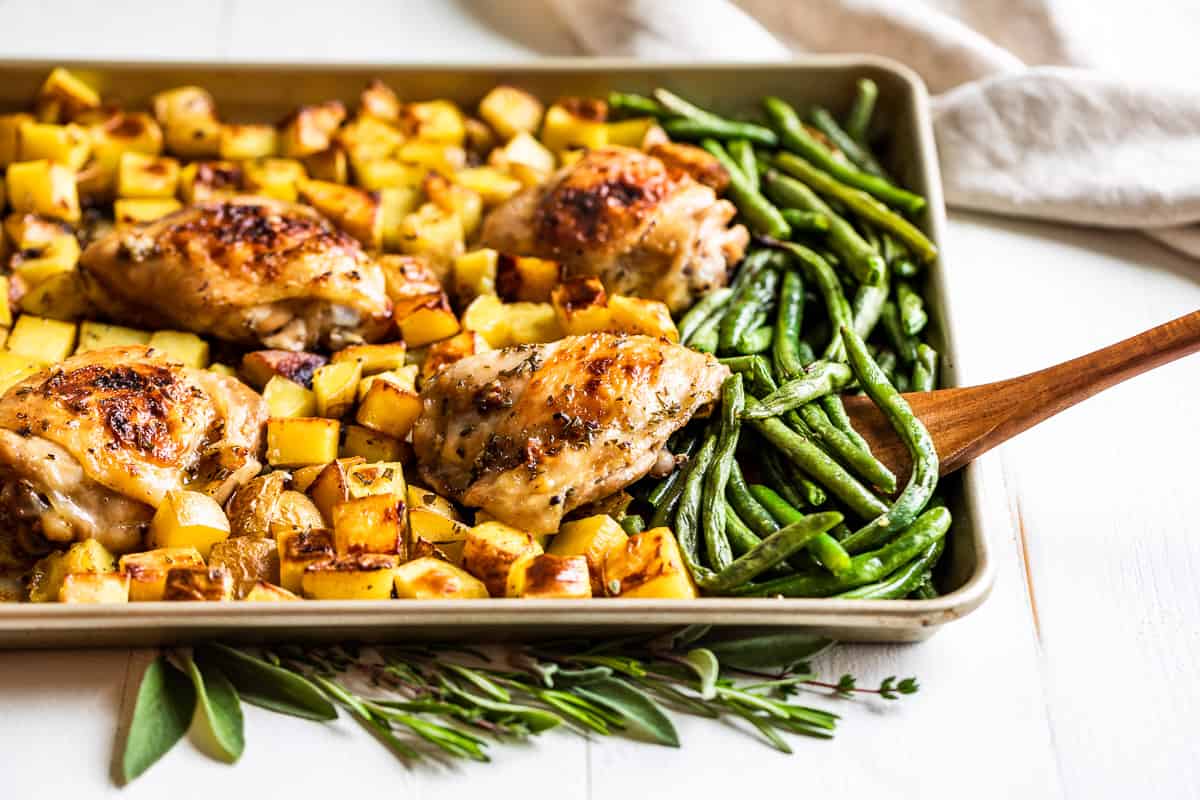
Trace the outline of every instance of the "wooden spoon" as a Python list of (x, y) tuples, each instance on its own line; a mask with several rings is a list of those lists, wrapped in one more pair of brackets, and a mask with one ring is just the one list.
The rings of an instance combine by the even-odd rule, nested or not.
[[(931, 433), (939, 455), (941, 475), (955, 471), (988, 450), (1044, 420), (1122, 381), (1200, 350), (1200, 311), (1196, 311), (1100, 350), (1024, 376), (978, 386), (907, 394), (903, 396)], [(865, 396), (845, 398), (845, 405), (856, 430), (866, 439), (873, 453), (903, 481), (911, 468), (911, 457), (879, 409)]]

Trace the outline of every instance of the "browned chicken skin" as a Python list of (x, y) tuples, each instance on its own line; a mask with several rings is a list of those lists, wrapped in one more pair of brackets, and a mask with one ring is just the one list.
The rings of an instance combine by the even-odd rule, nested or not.
[(308, 207), (262, 198), (233, 198), (190, 207), (148, 224), (110, 234), (86, 248), (79, 264), (91, 297), (100, 310), (117, 321), (148, 328), (180, 328), (244, 344), (262, 344), (276, 349), (299, 350), (318, 345), (332, 348), (380, 339), (389, 329), (391, 306), (386, 294), (383, 273), (356, 241)]
[(0, 530), (21, 539), (27, 551), (40, 539), (58, 543), (93, 538), (118, 553), (142, 547), (142, 535), (154, 511), (168, 492), (186, 487), (208, 492), (222, 503), (235, 487), (259, 472), (260, 435), (267, 416), (265, 404), (257, 394), (235, 379), (202, 370), (187, 368), (166, 358), (161, 352), (137, 346), (110, 348), (76, 355), (15, 385), (0, 397)]
[(556, 531), (565, 512), (618, 491), (644, 475), (654, 464), (668, 436), (716, 399), (729, 370), (711, 357), (654, 337), (598, 334), (571, 337), (543, 345), (526, 345), (469, 356), (440, 371), (422, 390), (423, 410), (412, 435), (422, 477), (431, 487), (517, 527), (537, 533)]
[(683, 169), (671, 168), (657, 158), (629, 148), (609, 147), (588, 152), (577, 163), (563, 168), (542, 185), (521, 192), (489, 214), (482, 231), (482, 245), (521, 255), (533, 255), (561, 260), (568, 276), (599, 276), (609, 291), (665, 301), (674, 312), (688, 307), (696, 295), (726, 284), (729, 268), (740, 259), (749, 237), (744, 226), (728, 227), (737, 210), (730, 202), (718, 199), (713, 190), (690, 177)]

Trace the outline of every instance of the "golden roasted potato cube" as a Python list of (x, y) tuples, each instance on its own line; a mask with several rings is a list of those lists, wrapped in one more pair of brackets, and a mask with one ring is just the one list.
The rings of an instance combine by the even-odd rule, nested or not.
[(273, 466), (297, 467), (312, 464), (332, 462), (337, 456), (340, 425), (339, 421), (315, 417), (299, 417), (295, 418), (269, 419), (267, 427), (267, 462)]
[(607, 144), (635, 148), (641, 148), (648, 132), (657, 125), (657, 121), (650, 117), (628, 119), (607, 123)]
[(608, 307), (608, 298), (602, 283), (596, 278), (585, 278), (581, 277), (566, 281), (554, 288), (551, 294), (551, 301), (561, 327), (566, 335), (577, 335), (613, 329), (612, 315)]
[(472, 159), (481, 160), (495, 147), (500, 143), (494, 130), (480, 119), (465, 116), (464, 121), (465, 139), (464, 143)]
[(143, 112), (122, 112), (113, 114), (91, 125), (89, 129), (94, 159), (115, 172), (121, 153), (133, 151), (155, 156), (162, 152), (164, 141), (162, 129), (152, 116)]
[[(459, 520), (460, 517), (453, 503), (449, 500), (428, 489), (410, 483), (407, 488), (407, 500), (410, 510), (425, 509), (452, 520)], [(441, 539), (430, 539), (435, 542)]]
[(389, 188), (409, 188), (418, 191), (428, 173), (428, 168), (420, 165), (402, 162), (393, 158), (380, 158), (374, 160), (355, 162), (356, 181), (362, 188), (373, 191)]
[(73, 544), (67, 551), (54, 552), (38, 561), (31, 570), (29, 577), (29, 599), (33, 602), (52, 602), (57, 600), (65, 577), (70, 574), (99, 573), (112, 573), (115, 568), (114, 556), (96, 539), (89, 539)]
[(358, 188), (324, 181), (304, 180), (297, 184), (300, 198), (328, 217), (339, 227), (369, 248), (379, 248), (382, 244), (382, 214), (378, 195)]
[(130, 225), (154, 221), (182, 209), (182, 204), (174, 198), (147, 198), (131, 199), (117, 199), (114, 203), (114, 220), (119, 225)]
[(303, 164), (295, 159), (265, 158), (261, 160), (246, 163), (243, 168), (245, 189), (251, 193), (289, 202), (295, 202), (298, 198), (298, 186), (301, 181), (306, 180), (308, 176)]
[(463, 547), (466, 539), (452, 542), (433, 543), (415, 534), (410, 534), (409, 549), (409, 559), (432, 558), (458, 566), (461, 565)]
[(147, 344), (150, 338), (150, 332), (87, 320), (80, 323), (79, 334), (79, 342), (75, 352), (76, 354), (114, 346)]
[(362, 364), (357, 361), (343, 361), (339, 363), (331, 363), (317, 369), (313, 375), (313, 392), (316, 398), (317, 412), (318, 416), (339, 419), (347, 414), (354, 405), (357, 386), (362, 376)]
[(299, 468), (291, 471), (291, 485), (297, 492), (307, 492), (321, 472), (328, 466), (324, 464), (316, 464)]
[(29, 314), (23, 314), (18, 317), (6, 344), (8, 350), (20, 356), (44, 363), (56, 363), (65, 359), (73, 352), (77, 333), (77, 326), (73, 323), (50, 319)]
[(409, 186), (398, 186), (379, 189), (382, 223), (382, 237), (384, 249), (391, 252), (399, 251), (402, 247), (405, 230), (405, 219), (419, 207), (421, 198), (420, 188)]
[(166, 574), (162, 600), (167, 601), (205, 601), (216, 602), (233, 600), (233, 578), (225, 568), (208, 566), (183, 566), (170, 569)]
[(510, 566), (519, 558), (527, 554), (542, 554), (542, 548), (533, 535), (499, 522), (485, 522), (470, 529), (463, 551), (463, 568), (483, 582), (492, 596), (504, 597)]
[(547, 110), (541, 130), (540, 138), (545, 147), (555, 153), (573, 149), (596, 149), (607, 145), (608, 125), (602, 120), (588, 119), (559, 104), (555, 104)]
[(277, 132), (273, 126), (262, 124), (223, 124), (220, 128), (218, 151), (219, 158), (230, 160), (242, 160), (268, 157), (274, 155), (277, 149)]
[(481, 335), (473, 331), (465, 330), (448, 338), (430, 345), (427, 350), (421, 373), (423, 380), (428, 380), (440, 370), (461, 359), (490, 349), (486, 341)]
[(207, 562), (210, 567), (221, 567), (231, 575), (235, 597), (243, 597), (257, 585), (264, 582), (277, 583), (280, 579), (280, 565), (277, 544), (273, 539), (244, 536), (226, 540), (214, 544)]
[(481, 166), (461, 170), (457, 172), (454, 179), (456, 183), (477, 193), (485, 206), (490, 207), (498, 205), (509, 199), (524, 187), (521, 181), (504, 173), (495, 167)]
[(336, 133), (335, 140), (347, 154), (356, 171), (359, 164), (389, 157), (404, 141), (404, 134), (382, 119), (366, 115), (360, 115), (346, 124)]
[(339, 457), (362, 457), (369, 461), (399, 461), (406, 456), (405, 443), (391, 436), (357, 425), (345, 425), (343, 429), (343, 439), (339, 452)]
[(62, 221), (29, 213), (14, 212), (4, 219), (4, 231), (17, 250), (35, 249), (53, 241), (64, 235), (72, 235), (72, 228)]
[(405, 367), (407, 348), (403, 341), (384, 344), (353, 345), (334, 353), (331, 364), (354, 362), (360, 364), (362, 375), (369, 375)]
[(401, 124), (406, 134), (410, 137), (427, 141), (461, 145), (465, 138), (464, 116), (453, 102), (446, 100), (433, 100), (424, 102), (407, 103), (401, 109)]
[(511, 307), (502, 303), (498, 297), (493, 294), (481, 294), (473, 300), (465, 310), (462, 317), (462, 325), (467, 329), (475, 332), (482, 336), (491, 348), (501, 348), (509, 345), (511, 338), (511, 330), (506, 311)]
[(334, 506), (350, 499), (349, 482), (349, 470), (354, 466), (365, 461), (361, 458), (350, 457), (330, 460), (323, 468), (307, 489), (309, 495), (325, 519), (331, 519)]
[(405, 344), (411, 348), (418, 348), (449, 337), (459, 332), (460, 326), (458, 319), (451, 308), (447, 297), (441, 291), (433, 294), (409, 298), (394, 304), (394, 315)]
[(592, 597), (588, 563), (583, 556), (563, 556), (548, 554), (522, 556), (510, 566), (506, 586), (506, 596), (513, 598), (544, 599), (583, 599)]
[(193, 547), (184, 547), (152, 550), (122, 556), (119, 563), (120, 571), (130, 579), (129, 601), (159, 601), (163, 599), (167, 574), (172, 568), (184, 566), (204, 567), (204, 562), (198, 551)]
[(6, 173), (6, 184), (8, 201), (16, 212), (34, 213), (70, 222), (78, 222), (81, 215), (74, 170), (68, 166), (47, 160), (10, 163)]
[(462, 223), (464, 235), (469, 238), (477, 231), (482, 221), (483, 201), (479, 194), (463, 186), (455, 184), (439, 173), (431, 173), (425, 177), (423, 185), (426, 196), (436, 205), (444, 211), (458, 215)]
[(464, 252), (464, 231), (462, 218), (458, 214), (446, 211), (434, 203), (425, 203), (402, 220), (398, 236), (398, 243), (401, 251), (408, 254), (423, 256), (439, 279), (444, 281), (448, 277), (455, 259)]
[(180, 173), (179, 192), (181, 199), (188, 204), (196, 204), (223, 197), (231, 197), (240, 193), (244, 185), (244, 173), (241, 165), (227, 161), (195, 161), (184, 167)]
[(549, 342), (561, 338), (563, 334), (553, 307), (550, 303), (518, 302), (504, 305), (504, 308), (509, 317), (508, 321), (510, 345), (542, 343)]
[(608, 551), (604, 560), (603, 579), (607, 595), (625, 598), (695, 599), (698, 593), (689, 571), (684, 563), (675, 537), (668, 528), (654, 528), (629, 537), (625, 543)]
[(384, 120), (395, 121), (399, 119), (400, 113), (400, 102), (394, 91), (380, 80), (376, 79), (370, 82), (360, 95), (360, 113), (367, 114)]
[(327, 523), (321, 513), (308, 497), (297, 491), (286, 490), (288, 476), (286, 472), (274, 471), (253, 478), (238, 489), (227, 504), (227, 514), (231, 527), (231, 538), (264, 538), (275, 536), (277, 527), (302, 529), (321, 528)]
[(58, 602), (74, 604), (98, 604), (125, 603), (129, 601), (130, 580), (127, 576), (113, 572), (99, 574), (95, 573), (69, 574), (64, 576), (58, 597)]
[(403, 472), (403, 466), (397, 462), (368, 462), (349, 465), (346, 474), (347, 497), (352, 500), (370, 496), (385, 494), (393, 494), (402, 498), (406, 497), (406, 484)]
[(153, 97), (151, 103), (155, 117), (161, 126), (166, 126), (196, 117), (216, 117), (216, 107), (214, 98), (206, 89), (194, 86), (183, 86), (158, 93)]
[[(418, 537), (435, 544), (458, 542), (466, 542), (472, 528), (456, 520), (454, 515), (446, 513), (435, 505), (422, 505), (409, 507), (409, 529), (414, 538)], [(437, 499), (444, 503), (449, 503), (442, 498)]]
[(263, 581), (259, 581), (246, 593), (243, 600), (253, 602), (285, 602), (302, 600), (299, 596), (277, 585)]
[(583, 556), (588, 565), (593, 595), (604, 596), (603, 569), (607, 553), (626, 542), (628, 536), (618, 523), (605, 513), (564, 523), (546, 551), (557, 556)]
[(263, 399), (267, 404), (270, 416), (274, 418), (301, 417), (317, 416), (317, 398), (312, 390), (281, 376), (275, 374), (262, 390)]
[(496, 279), (500, 254), (494, 249), (484, 248), (465, 253), (455, 258), (454, 273), (456, 295), (460, 303), (468, 303), (480, 295), (491, 295), (496, 293)]
[(396, 556), (371, 553), (360, 553), (340, 557), (308, 566), (303, 573), (301, 583), (303, 595), (308, 598), (330, 600), (385, 600), (391, 598), (393, 590), (394, 572), (399, 562)]
[(19, 160), (19, 132), (22, 126), (35, 120), (28, 113), (0, 114), (0, 167), (4, 167)]
[(42, 370), (44, 366), (42, 362), (4, 350), (0, 350), (0, 394), (26, 378)]
[(306, 387), (311, 386), (312, 376), (317, 368), (327, 363), (327, 358), (319, 354), (281, 350), (263, 350), (250, 352), (243, 357), (240, 369), (240, 375), (248, 384), (260, 390), (264, 388), (271, 378), (277, 375)]
[[(6, 276), (0, 276), (0, 328), (9, 329), (12, 324), (12, 312), (9, 295), (10, 287), (9, 278)], [(7, 342), (7, 329), (6, 331), (5, 342)]]
[(280, 586), (290, 592), (297, 593), (301, 591), (302, 576), (308, 566), (332, 560), (335, 554), (332, 531), (321, 529), (307, 530), (296, 528), (282, 530), (276, 539), (280, 563)]
[(117, 177), (117, 194), (124, 198), (173, 198), (177, 191), (180, 173), (179, 162), (173, 158), (153, 156), (133, 151), (127, 151), (120, 156)]
[(466, 166), (466, 154), (464, 149), (458, 145), (426, 140), (410, 140), (400, 145), (397, 149), (395, 157), (402, 162), (413, 164), (450, 176)]
[(399, 566), (394, 571), (394, 585), (397, 598), (427, 600), (450, 599), (485, 599), (489, 597), (486, 585), (462, 569), (446, 561), (435, 558), (426, 557), (415, 559)]
[(228, 538), (230, 533), (230, 524), (223, 509), (214, 499), (205, 494), (189, 491), (173, 491), (168, 493), (152, 518), (148, 534), (148, 543), (155, 548), (172, 548), (193, 547), (207, 560), (213, 545)]
[(159, 113), (158, 95), (155, 100), (155, 112), (165, 131), (166, 146), (172, 152), (183, 157), (196, 159), (216, 157), (219, 152), (222, 127), (211, 99), (204, 90), (192, 87), (174, 91), (182, 93), (172, 106), (165, 120)]
[(91, 140), (86, 130), (78, 125), (72, 124), (62, 125), (27, 122), (19, 129), (19, 155), (21, 161), (49, 160), (69, 167), (76, 172), (87, 162), (91, 149)]
[(359, 425), (396, 438), (402, 438), (408, 434), (421, 411), (421, 401), (419, 395), (391, 381), (382, 379), (373, 381), (359, 405), (355, 418)]
[(478, 109), (479, 116), (485, 121), (505, 140), (510, 139), (522, 132), (531, 134), (540, 128), (544, 106), (534, 95), (513, 86), (501, 85), (493, 88), (480, 102)]
[(437, 274), (430, 268), (425, 259), (416, 256), (389, 254), (378, 257), (379, 265), (384, 274), (387, 294), (394, 303), (413, 297), (425, 295), (442, 291), (442, 284)]
[(401, 561), (407, 559), (406, 546), (406, 507), (402, 495), (388, 493), (370, 495), (336, 504), (332, 514), (335, 548), (338, 555), (348, 555), (356, 553), (378, 553), (399, 555)]
[(78, 76), (64, 68), (59, 67), (52, 70), (40, 89), (37, 101), (39, 108), (50, 107), (57, 109), (59, 117), (65, 119), (72, 119), (81, 112), (99, 107), (101, 102), (100, 95)]
[(19, 305), (22, 312), (58, 320), (72, 322), (86, 315), (93, 309), (79, 273), (74, 271), (56, 273), (40, 282), (21, 297)]
[(335, 145), (303, 158), (303, 165), (312, 179), (341, 184), (349, 183), (349, 161), (344, 150)]
[(504, 169), (515, 178), (521, 181), (524, 186), (528, 187), (540, 184), (555, 169), (555, 155), (528, 132), (520, 132), (515, 136), (502, 148), (495, 149), (489, 157), (489, 164)]
[(559, 262), (547, 259), (511, 255), (502, 253), (497, 260), (495, 283), (496, 293), (504, 302), (535, 302), (539, 303), (549, 301), (554, 287), (558, 285), (561, 279), (562, 269)]
[(613, 327), (620, 331), (661, 337), (676, 343), (680, 337), (667, 306), (659, 301), (620, 295), (614, 295), (608, 299), (608, 308), (612, 316)]
[(279, 151), (284, 157), (296, 158), (309, 156), (328, 149), (332, 142), (332, 138), (346, 117), (345, 107), (339, 101), (329, 101), (316, 105), (303, 107), (297, 110), (284, 121), (279, 139)]
[(14, 273), (20, 276), (27, 286), (34, 286), (57, 274), (74, 270), (81, 252), (78, 241), (73, 234), (65, 233), (44, 244), (22, 250), (12, 257), (10, 265)]
[(163, 352), (170, 358), (192, 368), (204, 368), (208, 366), (210, 349), (208, 342), (195, 334), (181, 331), (162, 330), (153, 333), (148, 343), (149, 347)]

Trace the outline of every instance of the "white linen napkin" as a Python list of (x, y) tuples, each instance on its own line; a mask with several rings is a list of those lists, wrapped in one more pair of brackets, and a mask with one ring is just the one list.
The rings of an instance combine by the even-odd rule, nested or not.
[(1089, 225), (1141, 229), (1170, 247), (1200, 258), (1200, 94), (1194, 83), (1200, 76), (1200, 3), (1157, 0), (1103, 2), (1083, 0), (539, 0), (557, 15), (581, 53), (663, 60), (774, 60), (799, 52), (869, 52), (891, 57), (917, 70), (934, 94), (934, 123), (948, 202), (957, 207)]

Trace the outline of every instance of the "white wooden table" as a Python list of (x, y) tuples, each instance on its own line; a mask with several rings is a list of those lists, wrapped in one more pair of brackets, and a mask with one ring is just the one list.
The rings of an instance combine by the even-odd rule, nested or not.
[[(1188, 456), (1200, 436), (1200, 360), (1191, 358), (1112, 390), (1002, 448), (1012, 520), (1012, 535), (993, 543), (999, 565), (995, 593), (982, 609), (918, 646), (847, 646), (818, 664), (832, 676), (851, 670), (868, 682), (890, 674), (920, 676), (922, 693), (897, 703), (840, 702), (842, 729), (834, 743), (795, 740), (796, 755), (784, 757), (731, 729), (683, 720), (683, 748), (675, 751), (627, 742), (552, 735), (528, 747), (498, 748), (492, 765), (408, 771), (348, 723), (329, 729), (249, 709), (247, 754), (236, 768), (221, 766), (183, 745), (127, 790), (116, 789), (109, 778), (115, 720), (146, 653), (121, 651), (0, 653), (0, 796), (174, 798), (265, 796), (326, 798), (370, 791), (415, 798), (553, 796), (562, 798), (758, 796), (772, 789), (848, 797), (992, 797), (1200, 797), (1200, 694), (1193, 685), (1200, 648), (1200, 538), (1195, 515), (1196, 479)], [(1200, 307), (1200, 268), (1138, 236), (952, 214), (945, 263), (977, 277), (957, 302), (961, 355), (999, 379), (1063, 360)], [(531, 50), (492, 31), (486, 13), (455, 3), (341, 2), (310, 7), (296, 2), (231, 0), (207, 4), (108, 2), (40, 2), (37, 7), (0, 0), (0, 55), (32, 57), (400, 61), (529, 58)], [(509, 14), (502, 21), (544, 52), (564, 51), (549, 22)]]

